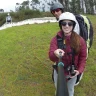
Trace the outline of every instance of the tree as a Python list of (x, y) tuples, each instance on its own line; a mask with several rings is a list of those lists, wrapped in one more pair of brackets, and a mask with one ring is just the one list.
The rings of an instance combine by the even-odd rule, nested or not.
[(15, 11), (19, 11), (22, 5), (20, 3), (16, 3), (15, 10)]
[(0, 9), (0, 13), (4, 13), (4, 9)]
[(22, 8), (27, 9), (29, 9), (29, 0), (25, 1), (24, 0), (22, 4), (21, 2)]
[(32, 0), (31, 3), (32, 9), (34, 10), (35, 9), (36, 11), (37, 8), (36, 4), (40, 4), (39, 0)]
[(89, 0), (90, 8), (90, 14), (94, 14), (94, 0)]
[(70, 9), (71, 12), (76, 14), (77, 9), (76, 6), (76, 0), (72, 0), (71, 2), (70, 0), (70, 6), (71, 4)]
[(38, 10), (41, 9), (43, 11), (47, 11), (45, 9), (49, 8), (50, 10), (50, 6), (54, 4), (53, 3), (57, 2), (58, 1), (64, 6), (64, 10), (67, 11), (77, 14), (80, 13), (85, 13), (92, 14), (96, 13), (96, 0), (41, 0), (43, 1), (39, 0), (31, 0), (29, 3), (29, 0), (25, 0), (27, 1), (23, 1), (21, 4), (17, 3), (16, 5), (18, 5), (18, 7), (16, 7), (16, 10), (28, 9), (29, 8), (34, 10)]
[(84, 13), (85, 12), (86, 13), (85, 3), (84, 0), (80, 0), (81, 12)]
[(65, 11), (70, 11), (74, 13), (83, 13), (94, 14), (96, 11), (96, 0), (57, 0), (62, 4), (63, 4)]

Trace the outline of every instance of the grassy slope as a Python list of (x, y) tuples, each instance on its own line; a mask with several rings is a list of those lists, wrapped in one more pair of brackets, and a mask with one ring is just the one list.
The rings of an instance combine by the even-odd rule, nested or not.
[(92, 22), (94, 30), (94, 36), (92, 48), (90, 50), (89, 55), (86, 66), (84, 75), (82, 81), (81, 81), (79, 86), (76, 86), (76, 90), (75, 93), (76, 91), (76, 96), (96, 96), (96, 85), (95, 87), (96, 83), (96, 22), (95, 24), (96, 20), (96, 18), (95, 20), (96, 16), (90, 16), (92, 15), (88, 16)]
[[(48, 58), (48, 51), (51, 38), (54, 36), (59, 28), (57, 23), (48, 23), (46, 24), (41, 24), (27, 25), (16, 27), (10, 28), (0, 31), (0, 96), (54, 96), (54, 92), (55, 90), (54, 85), (51, 78), (52, 66), (51, 68), (52, 63)], [(94, 38), (94, 42), (89, 54), (90, 54), (88, 59), (87, 62), (86, 68), (83, 79), (82, 80), (79, 85), (75, 87), (75, 96), (95, 96), (96, 88), (96, 64), (95, 65), (96, 61), (96, 44), (95, 46), (96, 40), (96, 34), (95, 32)], [(96, 23), (95, 16), (90, 16), (90, 20), (91, 19), (94, 26), (94, 30), (96, 30), (96, 26), (95, 21)]]

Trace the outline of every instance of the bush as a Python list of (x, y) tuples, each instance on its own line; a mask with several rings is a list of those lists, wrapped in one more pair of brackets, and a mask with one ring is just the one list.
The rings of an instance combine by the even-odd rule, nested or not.
[[(45, 17), (49, 17), (54, 16), (49, 12), (41, 12), (38, 10), (37, 10), (25, 9), (27, 10), (23, 9), (17, 12), (10, 12), (10, 14), (12, 17), (12, 21), (15, 22), (21, 21), (27, 19), (34, 18)], [(0, 21), (0, 26), (2, 26), (6, 21), (6, 19), (7, 13), (1, 13), (0, 15), (0, 19), (1, 23)]]
[(6, 14), (0, 14), (0, 26), (2, 26), (6, 21)]

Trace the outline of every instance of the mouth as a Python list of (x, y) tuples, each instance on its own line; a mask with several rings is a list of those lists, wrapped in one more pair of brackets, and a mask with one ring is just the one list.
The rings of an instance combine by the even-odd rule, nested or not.
[(65, 29), (64, 32), (69, 33), (70, 31), (71, 30)]
[(59, 16), (55, 14), (55, 17), (59, 18)]
[(68, 27), (67, 29), (66, 27), (65, 31), (69, 31)]

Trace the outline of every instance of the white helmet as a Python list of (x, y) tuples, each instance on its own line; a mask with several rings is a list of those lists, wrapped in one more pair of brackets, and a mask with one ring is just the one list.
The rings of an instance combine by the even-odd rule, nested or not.
[(71, 20), (75, 22), (76, 24), (76, 19), (74, 14), (69, 12), (65, 12), (61, 14), (59, 18), (59, 22), (63, 20)]

